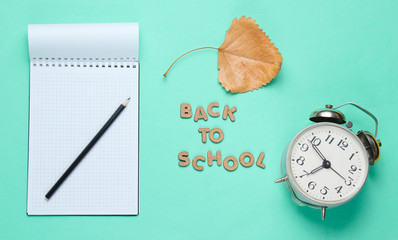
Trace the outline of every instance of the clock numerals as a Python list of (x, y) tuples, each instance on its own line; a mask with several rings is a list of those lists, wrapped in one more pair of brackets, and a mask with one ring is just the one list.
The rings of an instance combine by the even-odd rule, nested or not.
[(330, 136), (332, 135), (328, 135), (326, 139), (324, 140), (330, 144), (334, 141), (335, 138), (333, 137)]
[(349, 175), (348, 179), (345, 180), (345, 184), (348, 186), (350, 186), (352, 183), (353, 180)]
[(319, 146), (321, 143), (321, 139), (316, 137), (315, 135), (311, 140), (308, 140), (310, 143), (316, 146)]
[(304, 156), (301, 156), (296, 160), (297, 164), (298, 164), (302, 166), (303, 165), (305, 160)]
[(363, 148), (362, 143), (351, 130), (341, 127), (336, 124), (324, 123), (314, 125), (302, 130), (290, 143), (288, 148), (284, 154), (283, 165), (289, 178), (292, 188), (297, 191), (299, 199), (305, 202), (313, 203), (318, 206), (326, 206), (339, 205), (355, 196), (360, 190), (368, 172), (368, 161), (366, 153)]
[(338, 146), (343, 150), (345, 150), (348, 146), (348, 142), (344, 141), (345, 140), (340, 140), (338, 144), (336, 145)]
[(354, 165), (351, 165), (350, 169), (349, 171), (348, 169), (349, 173), (354, 174), (354, 173), (357, 169), (358, 168)]
[(326, 195), (329, 189), (325, 186), (321, 189), (320, 188), (320, 192), (322, 195)]
[(304, 143), (303, 143), (300, 148), (300, 150), (304, 152), (308, 151), (309, 148), (308, 144)]
[(316, 186), (316, 183), (313, 181), (312, 181), (308, 183), (308, 187), (310, 190), (314, 190)]

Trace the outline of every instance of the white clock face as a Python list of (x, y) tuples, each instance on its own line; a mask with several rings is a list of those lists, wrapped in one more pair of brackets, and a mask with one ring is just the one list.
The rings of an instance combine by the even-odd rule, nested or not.
[(294, 138), (289, 147), (287, 155), (286, 163), (289, 179), (293, 186), (303, 196), (310, 200), (312, 204), (317, 204), (321, 206), (329, 206), (338, 205), (348, 201), (354, 197), (360, 190), (364, 184), (367, 178), (369, 165), (366, 153), (362, 144), (355, 134), (343, 127), (332, 123), (319, 123), (310, 126), (303, 130)]

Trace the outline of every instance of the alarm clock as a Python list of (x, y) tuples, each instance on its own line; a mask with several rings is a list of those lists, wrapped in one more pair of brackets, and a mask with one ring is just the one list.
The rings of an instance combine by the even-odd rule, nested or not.
[[(292, 195), (292, 199), (300, 205), (322, 209), (322, 219), (325, 220), (326, 209), (344, 204), (352, 199), (360, 192), (366, 181), (369, 170), (369, 166), (374, 164), (380, 158), (380, 150), (381, 144), (380, 140), (376, 140), (378, 128), (378, 122), (376, 117), (367, 110), (355, 103), (349, 102), (336, 107), (329, 105), (322, 109), (317, 110), (311, 114), (310, 120), (315, 123), (303, 129), (293, 138), (288, 146), (283, 153), (281, 163), (282, 177), (276, 180), (275, 183), (285, 182), (287, 187)], [(367, 131), (360, 131), (356, 134), (350, 129), (353, 125), (351, 121), (346, 121), (345, 116), (337, 109), (349, 105), (354, 106), (368, 115), (374, 120), (376, 125), (374, 135)]]

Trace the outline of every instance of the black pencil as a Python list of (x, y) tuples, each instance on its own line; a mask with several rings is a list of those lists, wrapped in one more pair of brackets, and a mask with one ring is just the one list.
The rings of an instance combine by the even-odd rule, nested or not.
[(113, 114), (110, 118), (99, 131), (83, 150), (69, 167), (53, 186), (48, 192), (45, 196), (49, 200), (52, 196), (57, 190), (73, 171), (96, 143), (112, 124), (114, 121), (124, 109), (127, 105), (129, 103), (130, 97), (123, 102), (121, 104)]

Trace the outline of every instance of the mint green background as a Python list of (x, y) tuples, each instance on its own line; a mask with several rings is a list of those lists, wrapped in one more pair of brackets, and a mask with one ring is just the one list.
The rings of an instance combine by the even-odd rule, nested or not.
[[(0, 12), (0, 110), (0, 239), (289, 239), (293, 238), (308, 239), (396, 238), (398, 233), (397, 224), (398, 205), (396, 143), (398, 116), (397, 111), (398, 1), (392, 1), (136, 1), (93, 1), (65, 0), (49, 1), (38, 0), (34, 1), (2, 1)], [(141, 99), (140, 134), (140, 215), (136, 217), (105, 217), (81, 216), (27, 217), (26, 212), (29, 82), (29, 62), (27, 40), (27, 23), (99, 23), (104, 22), (140, 22)], [(294, 205), (285, 186), (272, 183), (280, 174), (280, 157), (285, 145), (300, 130), (309, 124), (308, 114), (327, 103), (338, 105), (347, 101), (353, 101), (366, 107), (380, 119), (379, 137), (383, 143), (381, 159), (371, 170), (365, 187), (355, 199), (345, 205), (327, 211), (327, 220), (321, 221), (321, 211)], [(243, 15), (252, 16), (280, 50), (284, 59), (281, 71), (271, 84), (257, 91), (235, 95), (226, 92), (217, 81), (217, 51), (205, 50), (188, 55), (176, 64), (166, 79), (161, 76), (172, 61), (183, 52), (202, 46), (220, 46), (233, 18)], [(237, 157), (245, 150), (257, 155), (265, 151), (266, 169), (238, 167), (232, 174), (221, 167), (205, 167), (204, 172), (197, 172), (191, 166), (184, 168), (178, 166), (177, 153), (186, 150), (191, 157), (220, 149), (224, 157), (230, 155)], [(225, 121), (220, 118), (211, 118), (206, 122), (181, 119), (179, 115), (179, 105), (184, 102), (204, 106), (213, 101), (237, 107), (236, 122)], [(225, 138), (220, 144), (200, 143), (199, 127), (219, 127), (225, 132)], [(353, 108), (345, 108), (347, 119), (354, 121), (354, 130), (363, 129), (374, 131), (371, 119)]]

